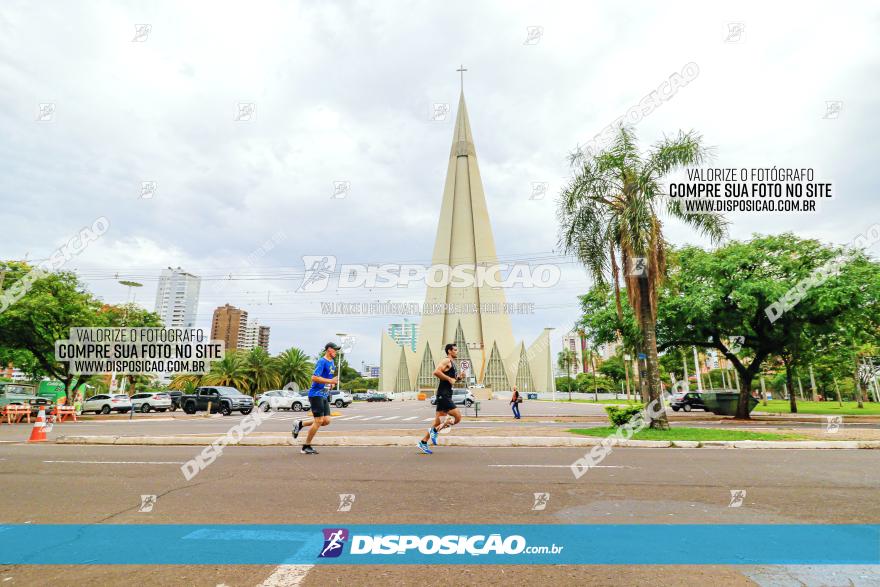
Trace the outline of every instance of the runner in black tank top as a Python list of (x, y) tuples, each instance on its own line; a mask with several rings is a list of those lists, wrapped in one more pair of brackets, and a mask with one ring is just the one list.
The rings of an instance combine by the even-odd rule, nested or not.
[[(436, 412), (433, 425), (418, 444), (419, 449), (425, 454), (433, 454), (428, 445), (429, 439), (435, 446), (437, 443), (437, 435), (440, 430), (459, 423), (462, 416), (452, 400), (453, 391), (451, 386), (462, 377), (457, 371), (454, 361), (457, 356), (457, 347), (453, 344), (447, 344), (445, 348), (447, 356), (438, 366), (433, 374), (440, 380), (436, 394)], [(449, 422), (447, 416), (452, 416), (453, 421)]]

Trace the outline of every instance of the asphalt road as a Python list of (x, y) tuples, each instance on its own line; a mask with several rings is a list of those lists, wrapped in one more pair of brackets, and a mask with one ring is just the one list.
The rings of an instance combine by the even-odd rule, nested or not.
[[(5, 523), (254, 523), (319, 523), (328, 525), (366, 523), (875, 523), (880, 522), (880, 472), (875, 451), (776, 451), (616, 449), (601, 465), (576, 481), (567, 466), (583, 452), (576, 449), (439, 448), (432, 457), (404, 448), (323, 448), (315, 458), (299, 454), (294, 447), (227, 447), (221, 457), (191, 481), (185, 481), (178, 466), (200, 450), (196, 447), (160, 447), (0, 444), (0, 509)], [(286, 569), (269, 566), (88, 566), (1, 567), (2, 585), (114, 585), (135, 582), (141, 585), (373, 585), (379, 582), (404, 585), (520, 584), (595, 585), (682, 585), (709, 581), (717, 585), (855, 584), (872, 585), (880, 583), (880, 570), (876, 568), (710, 567), (606, 567), (602, 566), (484, 567), (323, 567)], [(342, 492), (357, 496), (350, 512), (337, 512)], [(139, 512), (140, 495), (158, 496), (152, 512)], [(533, 511), (535, 492), (551, 494), (545, 511)], [(730, 508), (730, 490), (746, 490), (742, 507)]]

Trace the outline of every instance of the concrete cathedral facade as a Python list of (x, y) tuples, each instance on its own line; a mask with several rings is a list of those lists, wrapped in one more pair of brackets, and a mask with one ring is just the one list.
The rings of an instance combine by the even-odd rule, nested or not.
[[(510, 390), (515, 384), (520, 392), (552, 391), (554, 385), (548, 328), (528, 347), (514, 340), (509, 315), (504, 311), (480, 312), (486, 308), (503, 308), (506, 300), (503, 288), (488, 286), (485, 281), (496, 283), (500, 280), (497, 269), (488, 269), (493, 278), (464, 287), (453, 284), (432, 285), (429, 279), (425, 301), (427, 308), (441, 305), (449, 311), (422, 315), (415, 352), (409, 345), (401, 346), (384, 331), (382, 335), (379, 389), (385, 391), (435, 390), (438, 382), (432, 373), (443, 356), (446, 343), (457, 343), (458, 361), (469, 360), (471, 367), (469, 374), (476, 382), (496, 391)], [(432, 259), (432, 264), (451, 267), (463, 266), (489, 268), (498, 264), (496, 250), (463, 92), (459, 102)]]

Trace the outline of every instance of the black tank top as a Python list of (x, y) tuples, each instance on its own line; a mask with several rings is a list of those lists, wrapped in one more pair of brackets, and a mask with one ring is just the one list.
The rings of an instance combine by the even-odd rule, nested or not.
[[(437, 392), (437, 396), (451, 398), (452, 394), (452, 387), (451, 383), (444, 379), (441, 379), (438, 386)], [(454, 379), (456, 378), (456, 369), (454, 361), (452, 361), (448, 370), (442, 372), (443, 374)]]

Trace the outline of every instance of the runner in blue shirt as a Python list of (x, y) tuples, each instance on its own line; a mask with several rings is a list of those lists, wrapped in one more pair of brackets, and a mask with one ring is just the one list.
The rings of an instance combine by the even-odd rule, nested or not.
[(333, 362), (340, 347), (331, 341), (324, 346), (325, 354), (317, 362), (311, 379), (312, 383), (308, 393), (309, 401), (313, 418), (309, 421), (300, 420), (295, 423), (292, 432), (293, 438), (296, 439), (304, 426), (310, 426), (306, 440), (301, 449), (302, 454), (319, 454), (310, 444), (320, 427), (329, 425), (331, 421), (330, 414), (329, 393), (326, 388), (327, 385), (337, 385), (339, 379), (334, 374), (336, 370)]

